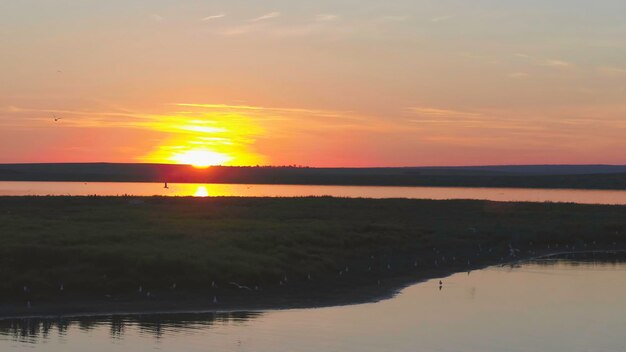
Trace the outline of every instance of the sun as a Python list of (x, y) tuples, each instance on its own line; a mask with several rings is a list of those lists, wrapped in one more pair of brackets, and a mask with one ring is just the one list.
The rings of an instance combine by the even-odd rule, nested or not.
[(258, 165), (264, 163), (264, 156), (256, 152), (254, 146), (257, 136), (262, 135), (263, 131), (254, 122), (252, 118), (242, 115), (226, 112), (214, 111), (210, 112), (201, 112), (191, 115), (155, 115), (154, 129), (166, 133), (167, 138), (162, 140), (161, 144), (153, 146), (152, 152), (139, 159), (156, 163), (166, 163), (191, 165), (197, 168), (206, 168), (212, 166), (227, 166)]
[(194, 150), (189, 150), (179, 153), (173, 155), (171, 159), (177, 163), (191, 165), (198, 168), (205, 168), (211, 166), (222, 165), (232, 160), (232, 158), (228, 155), (206, 149), (192, 149)]

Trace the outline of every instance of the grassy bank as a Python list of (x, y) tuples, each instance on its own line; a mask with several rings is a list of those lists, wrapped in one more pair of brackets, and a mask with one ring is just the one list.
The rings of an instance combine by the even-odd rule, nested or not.
[(626, 206), (612, 206), (536, 203), (502, 203), (479, 201), (384, 200), (321, 198), (201, 198), (49, 197), (0, 197), (0, 299), (18, 305), (26, 301), (41, 302), (76, 298), (131, 297), (135, 299), (146, 299), (147, 292), (164, 297), (175, 292), (207, 296), (248, 293), (230, 282), (249, 287), (251, 291), (280, 296), (282, 292), (296, 292), (312, 299), (322, 295), (321, 288), (375, 286), (383, 281), (401, 277), (418, 278), (440, 271), (461, 271), (474, 267), (552, 251), (579, 249), (584, 250), (623, 247), (626, 243)]

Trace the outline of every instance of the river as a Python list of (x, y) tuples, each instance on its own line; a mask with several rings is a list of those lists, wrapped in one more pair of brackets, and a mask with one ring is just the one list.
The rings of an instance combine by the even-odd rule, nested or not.
[(438, 278), (402, 289), (394, 298), (374, 303), (324, 308), (231, 313), (50, 319), (0, 321), (0, 350), (5, 352), (34, 351), (64, 352), (71, 351), (113, 352), (118, 351), (248, 351), (266, 352), (287, 351), (315, 352), (324, 351), (364, 352), (395, 351), (535, 352), (623, 351), (626, 344), (626, 265), (615, 262), (596, 263), (561, 260), (529, 263), (513, 267), (493, 267), (469, 273), (459, 273), (443, 279), (441, 290)]
[(84, 196), (88, 195), (111, 196), (129, 195), (136, 196), (199, 196), (276, 197), (326, 196), (343, 197), (433, 199), (470, 199), (500, 201), (533, 202), (565, 202), (585, 204), (619, 204), (626, 205), (626, 191), (618, 190), (543, 189), (503, 188), (432, 187), (397, 187), (375, 186), (333, 186), (287, 185), (227, 184), (168, 184), (166, 189), (162, 183), (121, 183), (45, 182), (0, 182), (0, 196), (45, 195), (57, 195)]

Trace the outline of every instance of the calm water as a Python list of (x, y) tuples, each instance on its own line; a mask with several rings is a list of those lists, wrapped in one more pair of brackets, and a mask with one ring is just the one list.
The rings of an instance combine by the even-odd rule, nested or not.
[(457, 274), (445, 279), (443, 289), (439, 291), (437, 279), (405, 288), (396, 298), (376, 303), (330, 308), (243, 313), (101, 318), (44, 321), (30, 320), (0, 322), (0, 351), (25, 351), (263, 351), (345, 351), (350, 352), (377, 351), (474, 351), (478, 352), (501, 351), (575, 352), (580, 351), (624, 351), (626, 346), (626, 264), (599, 264), (559, 262), (555, 264), (529, 264), (516, 268), (491, 268), (466, 274)]
[(590, 204), (626, 204), (626, 191), (530, 189), (500, 188), (461, 188), (439, 187), (387, 187), (365, 186), (314, 186), (292, 185), (257, 185), (235, 184), (169, 184), (167, 190), (161, 183), (93, 183), (71, 182), (0, 182), (0, 195), (93, 195), (112, 196), (123, 195), (148, 196), (158, 195), (167, 196), (241, 196), (245, 197), (258, 196), (281, 197), (314, 196), (360, 197), (373, 198), (453, 199), (475, 199), (499, 201), (566, 202)]

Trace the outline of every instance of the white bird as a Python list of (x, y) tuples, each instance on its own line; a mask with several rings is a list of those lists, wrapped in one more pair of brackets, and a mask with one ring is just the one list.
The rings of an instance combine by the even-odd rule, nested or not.
[(251, 290), (249, 287), (242, 285), (239, 284), (235, 282), (230, 282), (231, 285), (235, 286), (240, 289)]
[(143, 290), (142, 286), (139, 286), (138, 291), (140, 294)]
[(60, 285), (60, 289), (59, 287), (60, 291), (62, 291), (64, 290), (64, 286), (62, 282)]
[(214, 304), (217, 304), (218, 301), (216, 296), (214, 296), (213, 301)]
[(510, 243), (509, 245), (509, 250), (510, 256), (514, 257), (518, 251), (519, 252), (521, 251), (518, 249), (513, 248), (513, 247)]
[(29, 301), (27, 301), (27, 308), (30, 309), (31, 307), (31, 302)]

